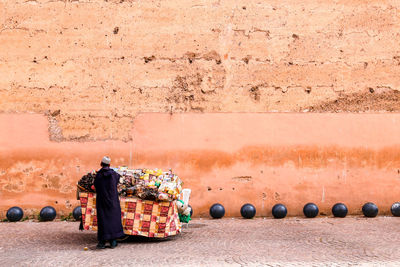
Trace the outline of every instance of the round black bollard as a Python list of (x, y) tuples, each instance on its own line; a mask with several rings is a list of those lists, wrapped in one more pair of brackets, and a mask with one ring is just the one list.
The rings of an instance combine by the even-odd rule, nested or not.
[(190, 214), (191, 218), (193, 214), (193, 207), (192, 209), (191, 205), (189, 205), (187, 206), (191, 208)]
[(316, 204), (312, 203), (308, 203), (304, 206), (303, 211), (304, 215), (308, 218), (313, 218), (317, 216), (319, 212), (319, 210)]
[(287, 213), (287, 208), (282, 204), (277, 204), (273, 206), (272, 211), (272, 215), (275, 217), (273, 218), (280, 219), (286, 217)]
[(343, 218), (347, 215), (348, 211), (348, 210), (345, 204), (341, 203), (336, 203), (332, 208), (332, 213), (334, 216), (335, 217), (339, 217)]
[(217, 203), (211, 206), (209, 212), (212, 218), (217, 219), (222, 218), (225, 214), (225, 210), (223, 206), (221, 204)]
[(364, 204), (362, 208), (362, 213), (363, 211), (364, 216), (369, 217), (376, 217), (378, 213), (378, 207), (373, 203), (369, 202), (365, 204)]
[(74, 218), (76, 221), (80, 221), (82, 217), (81, 208), (81, 206), (76, 206), (78, 207), (75, 207), (72, 213)]
[(256, 208), (251, 204), (247, 203), (242, 206), (240, 212), (243, 217), (247, 219), (250, 219), (254, 217), (256, 213)]
[(394, 203), (391, 207), (391, 211), (392, 215), (397, 217), (400, 216), (400, 202), (398, 202)]
[(42, 209), (40, 212), (40, 220), (43, 221), (51, 221), (55, 219), (56, 215), (56, 211), (53, 207), (49, 206), (47, 206), (43, 208)]
[(9, 208), (6, 214), (7, 219), (11, 222), (16, 222), (21, 220), (23, 216), (23, 211), (20, 207), (15, 206), (13, 207)]

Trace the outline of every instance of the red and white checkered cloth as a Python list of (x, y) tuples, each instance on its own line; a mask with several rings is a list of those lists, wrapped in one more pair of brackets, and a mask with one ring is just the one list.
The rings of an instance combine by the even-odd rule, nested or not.
[[(128, 235), (138, 235), (142, 236), (162, 238), (175, 235), (181, 232), (181, 224), (179, 220), (176, 201), (168, 202), (167, 201), (161, 202), (140, 199), (136, 197), (120, 197), (121, 212), (121, 216), (124, 233)], [(83, 226), (85, 230), (97, 230), (96, 203), (96, 193), (91, 193), (82, 192), (79, 194), (81, 205)]]

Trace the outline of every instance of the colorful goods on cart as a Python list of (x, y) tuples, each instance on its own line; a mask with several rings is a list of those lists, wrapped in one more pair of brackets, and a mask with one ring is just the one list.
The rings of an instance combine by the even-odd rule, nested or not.
[[(154, 234), (157, 238), (158, 228), (161, 231), (159, 237), (163, 235), (164, 222), (168, 234), (175, 234), (173, 229), (181, 222), (187, 223), (191, 220), (190, 215), (191, 210), (188, 205), (191, 189), (186, 189), (182, 190), (182, 180), (170, 170), (166, 173), (159, 169), (130, 169), (126, 167), (112, 168), (121, 176), (117, 187), (120, 199), (124, 229), (125, 233), (131, 235), (138, 235), (151, 236)], [(83, 223), (85, 229), (97, 229), (97, 221), (95, 203), (95, 191), (94, 182), (96, 175), (96, 171), (92, 171), (83, 176), (78, 183), (78, 187), (77, 196), (81, 203)], [(149, 221), (151, 231), (145, 231)], [(169, 217), (165, 215), (168, 206), (168, 211)], [(181, 194), (183, 200), (177, 200)], [(142, 205), (140, 201), (148, 201)], [(136, 211), (132, 211), (133, 204)], [(148, 214), (150, 207), (152, 213)], [(133, 224), (135, 228), (130, 229)], [(151, 215), (150, 219), (147, 215)], [(124, 207), (125, 203), (128, 206)], [(134, 223), (131, 219), (134, 218)], [(142, 208), (146, 210), (139, 210)]]
[[(191, 219), (191, 206), (190, 208), (187, 204), (186, 206), (184, 200), (178, 199), (180, 200), (177, 200), (178, 215), (179, 215), (180, 222), (189, 223), (189, 222)], [(186, 190), (185, 188), (184, 191)], [(190, 196), (190, 191), (189, 194)]]
[(78, 188), (82, 191), (90, 192), (94, 192), (95, 190), (94, 186), (94, 182), (96, 175), (96, 171), (92, 171), (83, 176), (78, 182)]
[[(129, 169), (126, 167), (119, 167), (117, 168), (113, 168), (121, 177), (118, 186), (118, 191), (121, 196), (135, 196), (141, 199), (147, 200), (170, 201), (177, 200), (182, 190), (182, 182), (180, 178), (171, 171), (165, 172), (159, 169)], [(93, 171), (82, 177), (78, 183), (78, 187), (81, 191), (90, 192), (95, 192), (94, 185), (94, 178), (97, 172)]]

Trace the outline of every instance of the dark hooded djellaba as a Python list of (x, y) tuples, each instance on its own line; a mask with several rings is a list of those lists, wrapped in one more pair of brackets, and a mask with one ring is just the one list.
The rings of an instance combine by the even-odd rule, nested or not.
[(102, 168), (97, 172), (94, 184), (96, 191), (96, 204), (97, 212), (98, 234), (98, 248), (105, 248), (105, 242), (109, 240), (111, 248), (117, 247), (117, 243), (116, 239), (124, 236), (121, 220), (121, 210), (117, 187), (119, 181), (120, 175), (110, 168), (110, 163), (111, 161), (109, 157), (103, 157), (101, 164)]

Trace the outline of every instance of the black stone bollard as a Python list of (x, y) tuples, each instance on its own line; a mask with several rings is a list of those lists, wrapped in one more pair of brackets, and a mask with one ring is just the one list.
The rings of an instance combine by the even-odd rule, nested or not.
[(81, 210), (81, 206), (76, 206), (78, 207), (75, 207), (72, 213), (75, 220), (77, 221), (81, 220), (82, 216)]
[(225, 214), (225, 210), (223, 206), (221, 204), (217, 203), (211, 206), (209, 212), (212, 218), (217, 219), (222, 218)]
[(287, 213), (287, 208), (282, 204), (277, 204), (273, 206), (272, 211), (272, 215), (275, 217), (273, 218), (280, 219), (286, 217)]
[(304, 215), (308, 218), (313, 218), (317, 216), (319, 212), (319, 210), (316, 204), (312, 203), (308, 203), (304, 206), (303, 211)]
[(247, 219), (249, 219), (253, 218), (256, 214), (256, 208), (251, 204), (247, 203), (242, 206), (240, 212), (243, 217)]
[(189, 205), (187, 206), (191, 208), (190, 214), (191, 218), (193, 214), (193, 207), (192, 209), (191, 205)]
[(336, 203), (332, 208), (332, 213), (334, 216), (335, 217), (339, 217), (343, 218), (347, 215), (348, 211), (348, 210), (345, 204), (341, 203)]
[(377, 216), (379, 211), (377, 206), (373, 203), (371, 202), (367, 202), (369, 203), (364, 204), (362, 208), (362, 213), (363, 211), (364, 216), (372, 218)]
[(15, 206), (13, 207), (9, 208), (6, 214), (7, 219), (11, 222), (16, 222), (21, 220), (23, 216), (23, 211), (20, 207)]
[(392, 215), (397, 217), (400, 216), (400, 202), (398, 202), (394, 203), (391, 207), (391, 211)]
[(47, 206), (41, 209), (39, 216), (40, 214), (40, 220), (43, 221), (51, 221), (55, 219), (56, 217), (56, 211), (53, 207), (49, 206)]

